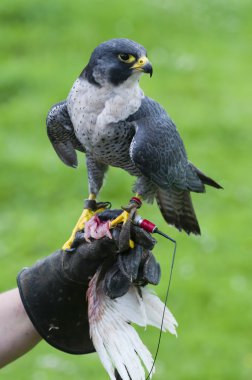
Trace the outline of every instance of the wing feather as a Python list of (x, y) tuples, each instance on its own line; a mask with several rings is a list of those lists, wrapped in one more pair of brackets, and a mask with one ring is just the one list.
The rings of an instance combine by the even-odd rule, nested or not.
[(184, 144), (174, 123), (164, 109), (155, 101), (145, 96), (140, 109), (128, 120), (134, 123), (136, 132), (132, 141), (130, 148), (130, 155), (133, 162), (143, 174), (163, 190), (167, 190), (174, 187), (180, 190), (199, 192), (205, 192), (205, 184), (218, 188), (222, 187), (212, 179), (203, 173), (190, 162), (188, 160)]
[(77, 150), (84, 152), (84, 148), (83, 147), (75, 136), (74, 129), (67, 110), (66, 101), (64, 101), (54, 105), (49, 111), (47, 117), (46, 123), (47, 127), (47, 133), (50, 140), (57, 154), (62, 161), (67, 165), (73, 167), (77, 167), (78, 163), (76, 151)]
[[(143, 104), (132, 120), (135, 122), (136, 132), (132, 142), (130, 152), (132, 160), (141, 171), (143, 175), (152, 180), (155, 184), (164, 189), (169, 189), (172, 185), (180, 189), (190, 189), (187, 176), (189, 169), (189, 165), (184, 145), (175, 125), (165, 111), (159, 104), (146, 97)], [(190, 175), (198, 187), (202, 188), (202, 184), (196, 173), (190, 171)]]

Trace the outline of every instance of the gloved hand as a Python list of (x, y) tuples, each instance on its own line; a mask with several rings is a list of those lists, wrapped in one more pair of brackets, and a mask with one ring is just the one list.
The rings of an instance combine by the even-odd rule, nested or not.
[[(72, 246), (73, 248), (71, 252), (60, 250), (41, 260), (31, 267), (23, 269), (19, 274), (17, 280), (21, 298), (27, 313), (38, 332), (49, 344), (63, 351), (74, 354), (84, 354), (93, 352), (94, 348), (89, 336), (89, 321), (88, 323), (86, 293), (89, 281), (95, 273), (97, 269), (101, 267), (101, 280), (106, 293), (113, 299), (126, 293), (132, 282), (143, 285), (149, 282), (155, 284), (159, 282), (160, 274), (160, 268), (150, 250), (155, 244), (155, 240), (149, 234), (137, 227), (131, 225), (129, 233), (135, 244), (135, 248), (131, 251), (122, 241), (121, 234), (122, 230), (118, 227), (112, 230), (112, 240), (107, 237), (89, 242), (85, 241), (83, 232), (78, 232)], [(118, 210), (110, 210), (98, 215), (103, 220), (112, 219), (118, 215)]]

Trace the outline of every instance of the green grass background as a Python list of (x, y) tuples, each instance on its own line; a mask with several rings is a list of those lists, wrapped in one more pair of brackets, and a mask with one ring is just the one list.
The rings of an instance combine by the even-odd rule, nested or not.
[[(145, 45), (154, 67), (154, 74), (151, 80), (146, 76), (140, 80), (145, 93), (159, 101), (167, 110), (177, 125), (184, 140), (190, 160), (223, 185), (224, 191), (208, 189), (207, 194), (193, 196), (195, 206), (202, 230), (201, 238), (189, 237), (169, 227), (163, 222), (156, 205), (142, 207), (141, 214), (151, 219), (179, 242), (169, 302), (169, 306), (179, 322), (178, 338), (164, 334), (157, 362), (155, 380), (247, 380), (252, 378), (252, 286), (251, 282), (252, 264), (251, 256), (252, 240), (251, 176), (252, 118), (251, 89), (252, 46), (252, 3), (248, 0), (206, 0), (202, 1), (142, 0), (135, 1), (67, 0), (0, 0), (0, 126), (1, 150), (0, 205), (1, 221), (0, 257), (1, 261), (0, 292), (16, 286), (15, 279), (19, 270), (60, 247), (67, 237), (81, 211), (83, 199), (87, 193), (87, 180), (83, 156), (79, 155), (79, 170), (69, 169), (59, 161), (46, 136), (45, 119), (47, 111), (53, 103), (65, 99), (72, 84), (86, 63), (92, 50), (99, 43), (112, 37), (129, 37)], [(1, 371), (0, 378), (15, 380), (48, 380), (83, 379), (98, 380), (108, 378), (96, 355), (72, 356), (59, 352), (42, 341), (34, 350)], [(119, 170), (111, 169), (100, 199), (113, 201), (113, 207), (119, 207), (129, 199), (133, 178)], [(173, 245), (160, 238), (154, 252), (162, 267), (162, 280), (156, 291), (163, 299), (167, 285)], [(158, 336), (158, 330), (148, 329), (141, 335), (151, 351), (155, 352)]]

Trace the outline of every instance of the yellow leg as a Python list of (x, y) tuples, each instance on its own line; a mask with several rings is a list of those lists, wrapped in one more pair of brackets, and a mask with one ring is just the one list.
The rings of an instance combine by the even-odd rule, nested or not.
[(128, 220), (130, 216), (130, 214), (126, 211), (124, 210), (118, 217), (110, 222), (110, 227), (112, 228), (121, 223), (126, 223)]
[[(85, 223), (97, 212), (90, 209), (84, 209), (73, 230), (70, 237), (63, 246), (62, 248), (63, 250), (70, 249), (75, 237), (77, 231), (79, 231), (83, 229), (85, 225)], [(95, 195), (91, 193), (88, 199), (91, 200), (95, 200)], [(103, 210), (98, 210), (99, 212)]]
[[(130, 218), (130, 214), (126, 211), (124, 210), (118, 217), (110, 222), (110, 228), (112, 228), (121, 223), (125, 224), (129, 219)], [(132, 250), (133, 249), (135, 245), (133, 240), (130, 239), (129, 242), (129, 246)]]
[[(110, 222), (110, 227), (112, 228), (121, 223), (126, 223), (130, 217), (130, 213), (128, 211), (124, 210), (117, 218)], [(136, 194), (136, 196), (141, 202), (142, 200), (142, 196), (138, 194)]]
[[(119, 216), (118, 214), (118, 217), (110, 222), (110, 228), (112, 228), (116, 226), (121, 223), (125, 224), (125, 223), (129, 221), (129, 220), (135, 212), (137, 207), (141, 207), (131, 204), (129, 204)], [(140, 206), (142, 198), (141, 195), (137, 194), (136, 193), (136, 198), (137, 204), (140, 200)], [(134, 243), (130, 238), (129, 243), (130, 248), (134, 248), (135, 244)], [(134, 199), (133, 197), (132, 200)]]
[(87, 199), (92, 200), (96, 200), (96, 195), (92, 193), (90, 193), (89, 196), (89, 198)]
[(136, 193), (136, 197), (141, 201), (143, 200), (143, 198), (140, 194)]

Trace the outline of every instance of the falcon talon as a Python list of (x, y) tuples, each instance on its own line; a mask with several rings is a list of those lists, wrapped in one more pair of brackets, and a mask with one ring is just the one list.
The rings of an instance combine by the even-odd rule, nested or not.
[(84, 209), (88, 209), (94, 212), (99, 210), (102, 209), (110, 209), (112, 206), (111, 202), (96, 202), (96, 200), (94, 199), (86, 199), (84, 203)]
[(127, 211), (125, 212), (129, 213), (133, 210), (137, 211), (136, 210), (137, 208), (135, 204), (131, 203), (133, 204), (130, 204), (126, 206), (121, 206), (122, 210)]
[(111, 202), (97, 202), (97, 210), (103, 209), (108, 210), (110, 210), (112, 206)]
[(67, 253), (72, 253), (76, 251), (76, 248), (67, 248), (63, 250)]

